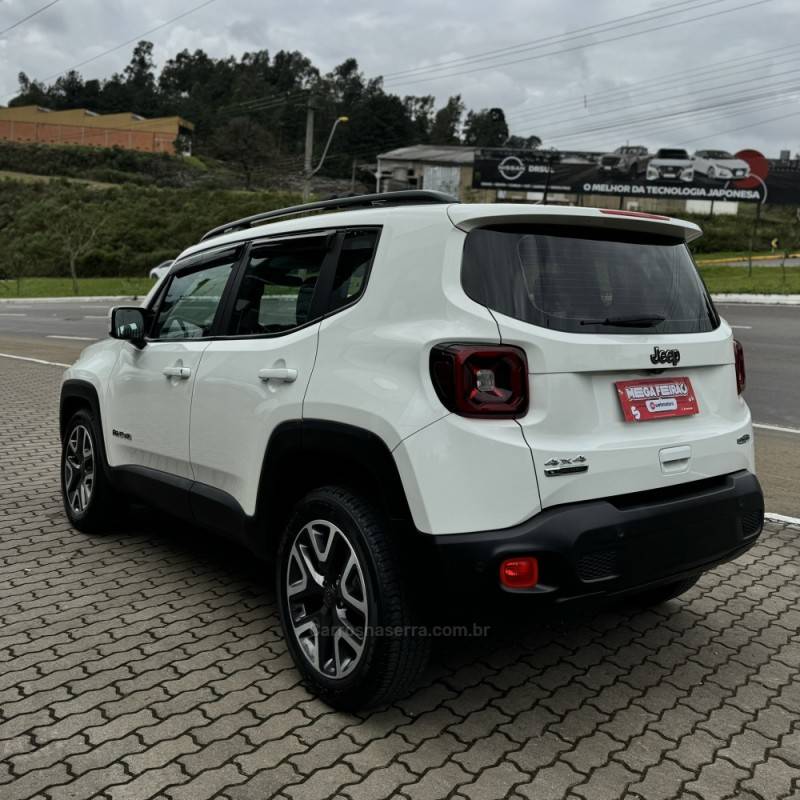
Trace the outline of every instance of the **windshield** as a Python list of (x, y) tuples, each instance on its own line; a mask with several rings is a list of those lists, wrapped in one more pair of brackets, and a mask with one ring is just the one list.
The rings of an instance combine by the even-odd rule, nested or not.
[(622, 231), (564, 226), (500, 226), (473, 230), (467, 235), (462, 264), (462, 286), (469, 297), (493, 310), (534, 325), (567, 332), (636, 334), (649, 333), (696, 333), (714, 330), (720, 322), (683, 239)]
[(715, 150), (710, 151), (705, 151), (703, 156), (707, 158), (722, 159), (734, 159), (733, 155), (725, 151)]
[(685, 160), (689, 158), (688, 154), (685, 150), (669, 149), (663, 149), (658, 151), (657, 158), (668, 159), (683, 159)]

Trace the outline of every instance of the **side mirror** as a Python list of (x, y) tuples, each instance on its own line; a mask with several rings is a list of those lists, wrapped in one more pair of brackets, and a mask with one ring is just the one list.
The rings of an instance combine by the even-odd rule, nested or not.
[(110, 313), (110, 328), (109, 335), (113, 338), (130, 341), (137, 346), (143, 346), (145, 341), (146, 319), (145, 310), (140, 307), (129, 307), (121, 306), (113, 308)]

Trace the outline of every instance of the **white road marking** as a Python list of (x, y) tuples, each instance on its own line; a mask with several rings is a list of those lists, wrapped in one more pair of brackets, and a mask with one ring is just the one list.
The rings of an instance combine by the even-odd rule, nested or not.
[(791, 428), (772, 425), (767, 424), (753, 423), (753, 427), (756, 428), (770, 430), (778, 432), (800, 435), (800, 429)]
[(61, 339), (71, 340), (88, 341), (97, 341), (97, 339), (93, 337), (76, 336), (66, 335), (48, 335), (44, 338)]
[(11, 354), (0, 353), (0, 357), (1, 357), (46, 365), (58, 366), (66, 368), (72, 365), (59, 362), (53, 362), (29, 357), (25, 357)]
[(86, 319), (99, 319), (106, 320), (108, 319), (108, 315), (84, 315), (85, 320)]
[(784, 522), (792, 524), (800, 524), (800, 518), (788, 516), (780, 514), (765, 512), (765, 518), (772, 521)]
[(24, 313), (12, 313), (0, 312), (0, 316), (5, 317), (23, 317), (28, 315)]
[(752, 326), (744, 325), (731, 325), (729, 326), (733, 329), (743, 329), (748, 330), (752, 329)]

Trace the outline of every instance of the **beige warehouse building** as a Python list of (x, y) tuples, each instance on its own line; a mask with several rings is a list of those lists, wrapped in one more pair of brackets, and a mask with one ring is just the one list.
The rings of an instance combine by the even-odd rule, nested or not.
[(0, 108), (0, 140), (25, 143), (82, 145), (96, 147), (114, 147), (147, 152), (177, 154), (188, 154), (191, 149), (191, 139), (194, 128), (192, 123), (177, 116), (148, 119), (130, 112), (110, 114), (99, 114), (86, 109), (75, 109), (55, 111), (39, 106), (30, 106)]

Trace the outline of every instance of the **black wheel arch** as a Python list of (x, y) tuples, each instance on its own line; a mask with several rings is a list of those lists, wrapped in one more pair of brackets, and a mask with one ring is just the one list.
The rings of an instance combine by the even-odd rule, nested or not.
[(76, 412), (82, 409), (88, 410), (97, 424), (97, 433), (102, 467), (107, 478), (111, 478), (103, 429), (99, 398), (95, 386), (88, 381), (77, 379), (69, 379), (63, 382), (61, 389), (59, 407), (59, 439), (63, 443), (67, 425)]
[(294, 506), (302, 497), (313, 489), (332, 484), (346, 487), (366, 494), (377, 503), (394, 526), (407, 526), (411, 521), (411, 515), (401, 478), (392, 453), (384, 441), (376, 434), (358, 426), (318, 419), (285, 421), (274, 430), (269, 440), (262, 465), (254, 524), (263, 543), (266, 530), (266, 547), (272, 552)]
[(88, 381), (76, 379), (68, 379), (62, 383), (59, 407), (59, 434), (62, 441), (66, 432), (66, 427), (69, 421), (76, 412), (82, 408), (88, 408), (100, 427), (101, 440), (103, 435), (102, 430), (99, 398), (95, 387)]

